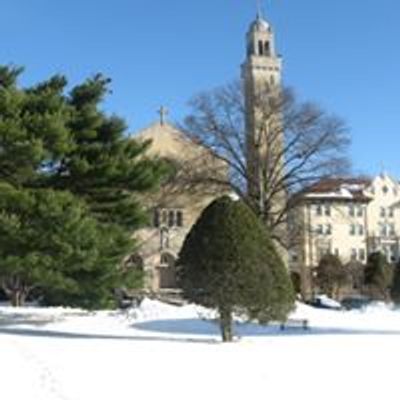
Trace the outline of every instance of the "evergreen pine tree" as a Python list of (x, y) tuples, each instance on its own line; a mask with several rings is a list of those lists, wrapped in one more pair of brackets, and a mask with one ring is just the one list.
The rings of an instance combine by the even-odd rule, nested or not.
[[(48, 189), (30, 190), (20, 190), (5, 184), (1, 185), (0, 208), (0, 279), (3, 290), (8, 294), (14, 306), (22, 305), (32, 290), (57, 289), (70, 293), (78, 292), (82, 284), (80, 280), (83, 275), (87, 274), (91, 276), (94, 286), (99, 282), (95, 273), (98, 268), (98, 263), (101, 259), (99, 251), (102, 240), (95, 220), (87, 215), (85, 205), (78, 201), (71, 195), (65, 192), (56, 192)], [(107, 273), (116, 275), (108, 266)]]
[[(33, 287), (40, 286), (46, 302), (96, 307), (109, 304), (113, 289), (125, 279), (124, 286), (140, 284), (141, 280), (135, 272), (131, 274), (119, 267), (124, 257), (133, 251), (132, 233), (145, 221), (145, 217), (136, 195), (155, 188), (166, 171), (165, 165), (158, 160), (146, 158), (145, 153), (148, 143), (138, 143), (127, 136), (125, 123), (119, 117), (106, 115), (100, 110), (101, 102), (108, 91), (109, 80), (99, 75), (74, 88), (66, 95), (67, 80), (61, 76), (55, 76), (30, 88), (21, 88), (17, 81), (23, 69), (15, 67), (0, 67), (0, 215), (4, 224), (0, 244), (0, 281), (12, 297), (17, 292), (27, 293)], [(76, 225), (69, 225), (66, 207), (79, 216), (80, 222), (71, 217)], [(48, 240), (47, 247), (42, 247), (41, 237), (47, 238), (51, 233), (55, 240)], [(13, 281), (21, 282), (13, 292), (9, 290)], [(79, 250), (78, 238), (86, 246), (84, 250)], [(54, 227), (47, 216), (54, 214)], [(68, 258), (67, 254), (75, 254), (76, 258)], [(54, 282), (56, 275), (60, 285)], [(66, 253), (59, 251), (64, 246)], [(86, 241), (82, 232), (88, 235)]]
[(206, 208), (187, 236), (179, 256), (178, 265), (179, 279), (185, 298), (199, 304), (217, 309), (220, 317), (220, 325), (223, 341), (232, 341), (232, 318), (234, 311), (252, 318), (257, 318), (264, 322), (271, 320), (284, 320), (293, 307), (294, 295), (290, 279), (282, 261), (274, 247), (273, 242), (253, 212), (242, 202), (234, 201), (228, 197), (222, 197)]

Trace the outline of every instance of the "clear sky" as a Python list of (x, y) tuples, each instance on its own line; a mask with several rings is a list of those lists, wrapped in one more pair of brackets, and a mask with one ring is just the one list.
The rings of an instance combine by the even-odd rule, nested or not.
[[(157, 117), (156, 110), (161, 104), (171, 109), (171, 119), (177, 121), (183, 118), (187, 110), (186, 103), (193, 94), (224, 84), (238, 77), (240, 65), (244, 58), (245, 33), (256, 12), (255, 0), (6, 0), (2, 0), (0, 31), (0, 64), (12, 63), (27, 67), (23, 83), (28, 84), (44, 79), (55, 73), (66, 74), (72, 85), (97, 72), (102, 72), (113, 79), (113, 92), (105, 103), (106, 110), (125, 117), (132, 132), (149, 124)], [(263, 0), (265, 16), (273, 25), (277, 39), (277, 46), (285, 61), (284, 79), (286, 85), (293, 87), (302, 98), (320, 103), (324, 108), (344, 118), (351, 129), (353, 142), (351, 152), (355, 172), (374, 174), (384, 169), (400, 179), (400, 0)]]

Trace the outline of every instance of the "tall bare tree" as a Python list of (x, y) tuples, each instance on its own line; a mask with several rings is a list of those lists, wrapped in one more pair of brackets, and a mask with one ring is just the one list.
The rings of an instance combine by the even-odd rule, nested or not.
[[(287, 89), (271, 91), (270, 87), (266, 86), (257, 91), (252, 100), (254, 110), (248, 110), (243, 86), (241, 82), (235, 82), (195, 96), (190, 102), (191, 112), (186, 118), (182, 127), (191, 138), (206, 147), (230, 169), (228, 179), (218, 171), (198, 174), (192, 172), (185, 175), (197, 183), (206, 182), (225, 186), (245, 200), (268, 226), (278, 240), (282, 241), (279, 227), (286, 223), (291, 209), (296, 206), (296, 194), (305, 187), (327, 176), (342, 176), (348, 173), (350, 165), (347, 150), (350, 142), (348, 129), (341, 119), (328, 113), (313, 103), (303, 103), (297, 100), (292, 90)], [(249, 134), (252, 138), (253, 146), (263, 148), (259, 153), (257, 161), (249, 160)], [(249, 112), (257, 113), (253, 127), (254, 132), (248, 132)], [(256, 164), (258, 169), (257, 174), (252, 170)], [(259, 190), (251, 190), (255, 185), (259, 185)]]

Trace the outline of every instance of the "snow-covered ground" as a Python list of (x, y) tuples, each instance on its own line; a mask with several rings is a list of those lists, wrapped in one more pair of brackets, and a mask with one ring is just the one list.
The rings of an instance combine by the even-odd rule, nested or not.
[(78, 310), (26, 308), (19, 310), (0, 306), (0, 398), (6, 400), (66, 400), (161, 399), (182, 400), (291, 399), (320, 400), (397, 398), (398, 365), (400, 358), (400, 311), (392, 311), (384, 306), (374, 306), (363, 312), (349, 312), (313, 309), (300, 303), (292, 318), (308, 319), (310, 324), (308, 332), (294, 326), (282, 332), (278, 326), (265, 327), (249, 324), (238, 324), (235, 329), (241, 339), (231, 344), (221, 344), (217, 326), (210, 319), (213, 314), (195, 306), (175, 307), (146, 299), (138, 309), (127, 311), (90, 313)]

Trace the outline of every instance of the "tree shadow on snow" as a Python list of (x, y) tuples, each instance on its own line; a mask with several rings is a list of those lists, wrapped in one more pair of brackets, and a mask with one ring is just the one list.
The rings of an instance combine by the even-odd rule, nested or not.
[[(304, 329), (300, 326), (292, 327), (288, 326), (282, 331), (279, 324), (273, 324), (265, 326), (252, 323), (234, 323), (234, 329), (235, 335), (241, 337), (257, 337), (296, 336), (344, 335), (386, 335), (391, 336), (400, 335), (400, 331), (396, 330), (372, 329), (363, 329), (331, 327), (311, 327)], [(209, 335), (207, 336), (219, 335), (219, 330), (217, 322), (205, 321), (194, 319), (179, 319), (175, 320), (157, 320), (138, 323), (133, 325), (135, 329), (166, 334), (183, 335)]]
[(60, 318), (56, 318), (58, 317), (50, 316), (38, 315), (34, 313), (25, 313), (21, 314), (16, 312), (17, 313), (5, 313), (0, 311), (0, 328), (6, 326), (30, 325), (39, 327), (54, 322)]
[[(57, 318), (32, 314), (4, 314), (0, 313), (0, 335), (12, 335), (38, 338), (59, 339), (67, 339), (108, 340), (140, 342), (162, 342), (183, 343), (216, 344), (221, 342), (220, 337), (219, 327), (216, 321), (199, 319), (172, 319), (148, 321), (133, 324), (131, 334), (124, 335), (104, 333), (82, 333), (48, 329), (44, 329), (45, 325), (54, 322)], [(400, 335), (400, 331), (379, 329), (361, 329), (330, 327), (311, 327), (306, 330), (299, 326), (293, 327), (288, 326), (282, 331), (279, 324), (274, 324), (263, 326), (253, 323), (235, 323), (234, 330), (236, 337), (274, 337), (339, 335), (380, 336), (393, 336)]]
[(109, 340), (119, 340), (139, 342), (165, 342), (188, 343), (194, 343), (215, 344), (220, 341), (216, 338), (198, 338), (174, 337), (151, 335), (128, 335), (94, 334), (90, 334), (50, 330), (23, 328), (0, 328), (0, 335), (7, 335), (24, 336), (40, 338), (59, 339), (68, 339)]

